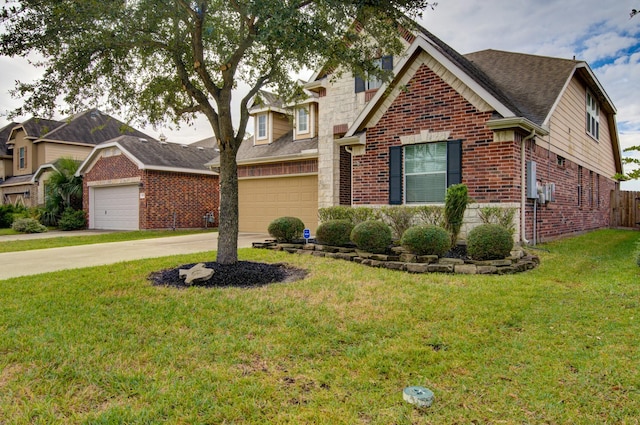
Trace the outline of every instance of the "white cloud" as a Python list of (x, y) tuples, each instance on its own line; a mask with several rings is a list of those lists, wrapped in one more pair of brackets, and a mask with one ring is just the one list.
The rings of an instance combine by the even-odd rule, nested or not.
[[(622, 54), (635, 45), (640, 45), (640, 15), (629, 20), (629, 11), (640, 6), (637, 0), (621, 0), (606, 3), (599, 0), (541, 0), (534, 2), (526, 0), (485, 0), (478, 2), (454, 0), (442, 0), (434, 10), (426, 10), (421, 24), (452, 47), (462, 53), (486, 49), (494, 49), (567, 58), (575, 57), (591, 62), (613, 59), (613, 63), (592, 69), (618, 109), (617, 118), (622, 131), (640, 131), (640, 51)], [(7, 92), (16, 78), (31, 78), (37, 75), (37, 71), (14, 59), (0, 58), (0, 113), (17, 105), (17, 101), (10, 99)], [(194, 121), (192, 125), (173, 131), (166, 129), (146, 129), (151, 136), (156, 136), (162, 131), (173, 141), (188, 143), (211, 135), (212, 131), (205, 118)]]

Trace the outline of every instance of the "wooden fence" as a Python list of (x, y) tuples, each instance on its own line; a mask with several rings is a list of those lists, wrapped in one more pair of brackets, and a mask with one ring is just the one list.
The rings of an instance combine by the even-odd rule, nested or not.
[(611, 227), (617, 227), (640, 228), (640, 192), (636, 191), (625, 191), (615, 190), (611, 192), (611, 204), (610, 221)]

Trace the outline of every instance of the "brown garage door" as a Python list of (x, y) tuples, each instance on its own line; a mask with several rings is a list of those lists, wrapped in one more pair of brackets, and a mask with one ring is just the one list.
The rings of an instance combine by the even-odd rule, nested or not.
[(273, 219), (284, 216), (292, 216), (300, 218), (314, 235), (318, 222), (317, 216), (318, 204), (318, 191), (317, 175), (255, 179), (239, 180), (239, 229), (243, 232), (267, 232), (268, 225)]

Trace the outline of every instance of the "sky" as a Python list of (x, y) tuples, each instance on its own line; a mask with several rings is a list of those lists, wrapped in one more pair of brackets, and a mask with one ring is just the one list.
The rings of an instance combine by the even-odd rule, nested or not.
[[(621, 148), (640, 145), (640, 15), (630, 18), (631, 9), (640, 9), (640, 0), (618, 0), (610, 2), (599, 0), (502, 0), (439, 0), (436, 8), (425, 10), (420, 23), (443, 41), (462, 54), (487, 49), (492, 49), (548, 56), (587, 61), (617, 109), (617, 119)], [(0, 57), (0, 128), (7, 123), (6, 112), (20, 105), (19, 99), (12, 99), (8, 92), (13, 87), (15, 80), (28, 81), (39, 76), (39, 71), (24, 60)], [(214, 135), (206, 119), (199, 119), (190, 125), (183, 125), (180, 129), (162, 128), (146, 128), (141, 130), (156, 138), (162, 133), (172, 142), (189, 143)], [(640, 180), (621, 184), (624, 190), (640, 190)], [(303, 78), (310, 78), (313, 72), (309, 71)], [(640, 152), (634, 152), (635, 157), (640, 158)], [(17, 117), (18, 121), (29, 117)]]

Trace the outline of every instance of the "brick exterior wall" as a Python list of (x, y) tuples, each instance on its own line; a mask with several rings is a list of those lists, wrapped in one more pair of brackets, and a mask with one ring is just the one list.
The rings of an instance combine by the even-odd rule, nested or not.
[[(462, 140), (462, 182), (468, 186), (470, 196), (477, 202), (484, 204), (500, 203), (513, 205), (520, 203), (521, 193), (520, 159), (523, 133), (513, 132), (510, 138), (494, 138), (494, 132), (486, 127), (486, 122), (492, 118), (492, 112), (480, 112), (426, 66), (422, 65), (403, 91), (384, 114), (377, 124), (367, 130), (367, 141), (365, 155), (353, 157), (353, 205), (387, 205), (389, 201), (389, 147), (401, 145), (400, 137), (418, 134), (425, 129), (431, 132), (448, 132), (448, 140)], [(578, 206), (578, 165), (567, 160), (559, 167), (556, 155), (534, 142), (525, 142), (526, 159), (537, 161), (537, 175), (539, 183), (556, 183), (555, 201), (537, 207), (537, 241), (567, 234), (609, 226), (609, 207), (610, 191), (615, 188), (615, 182), (607, 176), (598, 175), (585, 167), (582, 168), (581, 202)], [(526, 200), (526, 238), (531, 240), (533, 236), (533, 200)]]
[(213, 210), (216, 227), (218, 222), (219, 199), (218, 176), (183, 173), (164, 172), (149, 170), (142, 171), (124, 155), (99, 158), (89, 172), (84, 175), (83, 194), (83, 208), (89, 217), (89, 183), (106, 183), (123, 179), (139, 178), (142, 185), (140, 192), (145, 194), (144, 199), (139, 200), (140, 215), (139, 219), (140, 229), (164, 229), (173, 227), (175, 214), (175, 228), (199, 228), (204, 226), (204, 214)]
[[(558, 161), (558, 156), (538, 144), (528, 149), (527, 157), (537, 162), (537, 179), (540, 184), (549, 183), (555, 183), (555, 201), (542, 204), (538, 204), (536, 215), (536, 238), (539, 243), (563, 235), (606, 227), (610, 226), (610, 195), (617, 185), (609, 176), (604, 176), (568, 160)], [(530, 241), (533, 237), (533, 201), (527, 201), (527, 213), (526, 236)], [(582, 189), (578, 189), (581, 182)]]
[(445, 82), (427, 67), (423, 65), (376, 125), (368, 129), (365, 155), (353, 157), (353, 203), (359, 205), (372, 204), (377, 205), (389, 203), (389, 146), (401, 146), (400, 137), (418, 134), (422, 130), (429, 130), (433, 132), (450, 131), (449, 140), (463, 139), (463, 170), (482, 164), (484, 168), (488, 167), (495, 175), (487, 179), (484, 175), (472, 176), (463, 174), (463, 181), (468, 182), (471, 196), (484, 202), (495, 201), (506, 196), (498, 192), (513, 185), (513, 181), (505, 181), (506, 176), (513, 176), (512, 143), (493, 146), (493, 132), (486, 127), (486, 121), (491, 118), (491, 113), (480, 112)]
[(344, 146), (340, 148), (340, 182), (339, 180), (340, 188), (340, 205), (351, 205), (352, 176), (351, 171), (351, 154), (347, 152)]
[(195, 228), (204, 227), (204, 215), (209, 212), (214, 212), (214, 224), (216, 228), (218, 223), (219, 201), (218, 176), (145, 170), (143, 179), (145, 198), (140, 201), (141, 214), (140, 221), (141, 228), (148, 229), (161, 229), (172, 228), (175, 224), (175, 228)]
[(238, 178), (255, 177), (263, 177), (298, 174), (309, 174), (318, 172), (318, 163), (317, 159), (310, 159), (310, 160), (282, 162), (242, 166), (238, 166)]

